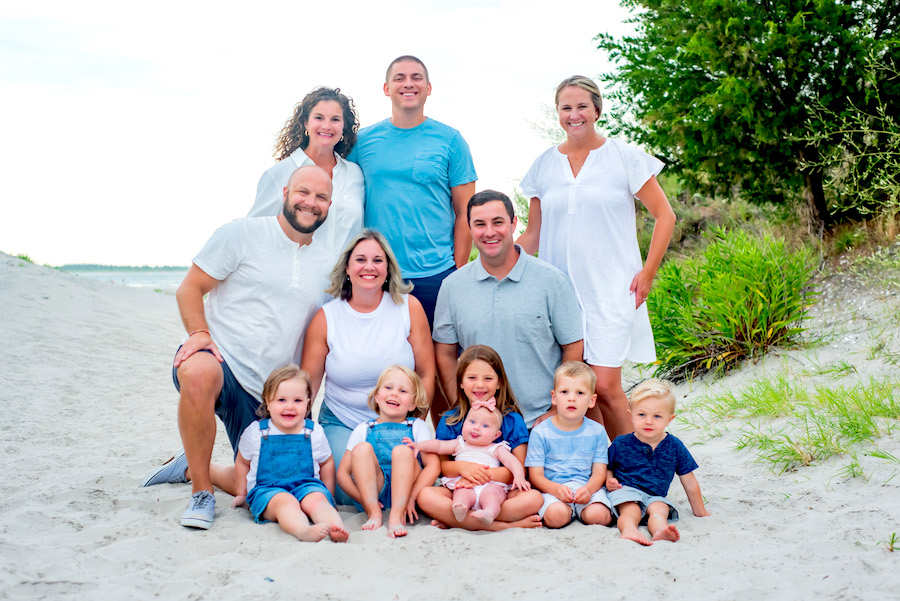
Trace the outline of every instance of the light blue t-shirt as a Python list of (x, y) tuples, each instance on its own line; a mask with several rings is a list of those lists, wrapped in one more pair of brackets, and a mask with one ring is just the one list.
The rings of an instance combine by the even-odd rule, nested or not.
[(582, 426), (575, 431), (561, 431), (548, 419), (535, 426), (531, 433), (525, 463), (525, 467), (544, 467), (544, 477), (555, 483), (564, 483), (572, 481), (589, 481), (594, 463), (608, 464), (608, 438), (604, 427), (591, 419), (584, 418)]
[(365, 179), (365, 206), (364, 225), (384, 234), (396, 256), (405, 278), (420, 278), (436, 275), (454, 266), (454, 243), (453, 234), (455, 218), (450, 189), (477, 179), (469, 147), (458, 131), (428, 117), (422, 124), (410, 129), (397, 128), (387, 119), (359, 131), (357, 143), (347, 159), (361, 166)]

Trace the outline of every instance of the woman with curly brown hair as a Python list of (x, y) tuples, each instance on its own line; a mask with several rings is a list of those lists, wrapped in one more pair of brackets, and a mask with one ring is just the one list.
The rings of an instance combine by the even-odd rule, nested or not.
[(278, 162), (264, 173), (259, 181), (256, 200), (247, 216), (274, 216), (282, 211), (284, 199), (283, 190), (292, 172), (301, 166), (314, 164), (326, 170), (332, 178), (333, 187), (332, 202), (327, 219), (315, 233), (314, 244), (323, 244), (336, 259), (349, 240), (363, 228), (364, 179), (360, 167), (344, 159), (355, 144), (359, 123), (352, 100), (335, 88), (319, 87), (310, 92), (294, 109), (293, 114), (282, 130), (275, 145), (275, 156)]

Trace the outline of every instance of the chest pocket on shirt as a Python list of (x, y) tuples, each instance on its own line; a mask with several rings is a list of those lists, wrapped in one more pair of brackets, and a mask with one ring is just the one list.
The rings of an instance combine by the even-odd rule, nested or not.
[(549, 320), (543, 316), (530, 313), (516, 313), (514, 317), (515, 319), (515, 329), (516, 337), (519, 342), (538, 344), (546, 338), (548, 330), (550, 326)]
[(448, 171), (446, 158), (440, 154), (430, 153), (422, 153), (415, 156), (412, 178), (418, 183), (427, 184), (448, 180)]

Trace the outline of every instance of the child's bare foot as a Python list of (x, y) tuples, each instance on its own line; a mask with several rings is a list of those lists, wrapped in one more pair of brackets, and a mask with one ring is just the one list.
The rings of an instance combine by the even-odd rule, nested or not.
[(361, 526), (362, 530), (374, 530), (380, 528), (383, 524), (383, 519), (380, 513), (372, 516)]
[(324, 539), (329, 533), (330, 524), (315, 524), (298, 529), (292, 533), (298, 540), (306, 542), (318, 542)]
[(675, 542), (680, 539), (680, 534), (677, 528), (673, 523), (655, 533), (652, 537), (653, 541), (660, 540)]
[(492, 524), (495, 516), (488, 512), (484, 510), (476, 510), (478, 511), (473, 511), (471, 515), (485, 526), (488, 526)]
[(622, 531), (620, 538), (633, 541), (645, 546), (649, 546), (653, 544), (650, 540), (643, 536), (637, 528), (627, 528)]
[(329, 530), (329, 535), (333, 542), (347, 542), (349, 535), (348, 531), (342, 525), (332, 524)]
[(449, 529), (449, 527), (444, 523), (436, 519), (432, 519), (430, 523), (430, 525), (436, 527), (440, 529)]
[(404, 524), (397, 524), (389, 523), (387, 530), (387, 533), (390, 538), (397, 538), (401, 537), (406, 536), (408, 532)]
[(460, 503), (458, 504), (452, 504), (452, 512), (455, 518), (458, 522), (462, 522), (465, 518), (469, 508), (464, 505)]

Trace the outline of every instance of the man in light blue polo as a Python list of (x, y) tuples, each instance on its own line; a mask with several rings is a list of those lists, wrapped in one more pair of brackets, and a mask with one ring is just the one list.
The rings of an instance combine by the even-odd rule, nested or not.
[[(437, 299), (433, 335), (439, 376), (452, 406), (456, 398), (456, 370), (458, 350), (478, 343), (490, 346), (499, 353), (528, 427), (532, 427), (537, 419), (551, 411), (551, 393), (555, 369), (564, 361), (581, 361), (583, 356), (583, 336), (581, 312), (570, 280), (558, 269), (523, 252), (513, 242), (517, 222), (510, 199), (500, 192), (486, 190), (472, 196), (467, 206), (468, 222), (479, 257), (445, 279)], [(439, 413), (446, 409), (433, 407), (431, 411)]]
[(424, 115), (424, 105), (432, 90), (427, 70), (421, 60), (412, 56), (400, 56), (387, 69), (384, 92), (392, 101), (392, 117), (359, 131), (357, 143), (347, 159), (360, 165), (365, 178), (365, 226), (384, 233), (396, 256), (404, 278), (414, 284), (414, 294), (422, 304), (431, 325), (438, 291), (445, 277), (467, 262), (471, 249), (471, 239), (465, 218), (466, 204), (475, 190), (476, 175), (469, 147), (458, 131)]

